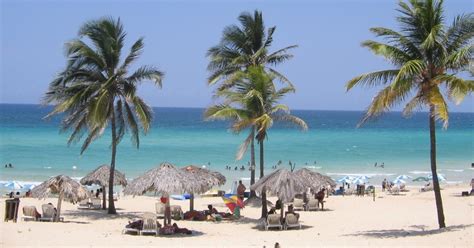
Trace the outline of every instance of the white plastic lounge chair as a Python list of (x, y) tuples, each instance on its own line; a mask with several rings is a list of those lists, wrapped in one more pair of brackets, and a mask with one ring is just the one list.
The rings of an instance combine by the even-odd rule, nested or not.
[(297, 228), (301, 229), (301, 225), (298, 220), (296, 216), (297, 215), (291, 214), (287, 214), (285, 218), (285, 220), (284, 227), (286, 231), (288, 228), (299, 227)]
[(38, 219), (36, 215), (37, 211), (37, 210), (35, 206), (24, 206), (22, 210), (23, 210), (23, 215), (22, 219), (25, 221), (30, 221), (28, 220), (37, 221)]
[(157, 213), (158, 218), (164, 218), (165, 211), (165, 207), (166, 207), (164, 203), (160, 202), (156, 202), (155, 206), (156, 210), (156, 215)]
[(102, 200), (99, 198), (93, 198), (91, 201), (90, 208), (93, 209), (101, 209), (102, 207)]
[(280, 215), (278, 214), (271, 214), (267, 216), (267, 219), (265, 223), (265, 230), (268, 230), (269, 228), (278, 227), (281, 231), (283, 228), (283, 227), (280, 221)]
[[(140, 230), (136, 228), (125, 227), (122, 231), (122, 234), (133, 233), (137, 234), (138, 235), (140, 234)], [(139, 218), (135, 218), (130, 222), (134, 222), (142, 219)]]
[[(54, 219), (56, 215), (56, 211), (53, 205), (47, 204), (43, 204), (42, 206), (42, 210), (43, 214), (42, 214), (41, 218), (38, 219), (41, 221), (50, 221), (50, 222), (54, 221)], [(59, 221), (63, 221), (63, 217), (60, 217)]]
[(318, 204), (318, 200), (316, 199), (309, 199), (309, 200), (307, 204), (307, 211), (318, 210), (319, 208)]
[(86, 199), (85, 199), (79, 202), (78, 207), (78, 209), (89, 209), (91, 204), (91, 202), (90, 198)]
[(170, 207), (171, 213), (171, 217), (174, 219), (178, 215), (180, 220), (184, 219), (184, 214), (181, 208), (181, 206), (177, 205), (171, 205)]
[(305, 210), (304, 203), (303, 199), (301, 199), (295, 198), (293, 202), (293, 208), (295, 211), (298, 210)]
[(143, 220), (143, 227), (141, 231), (140, 230), (140, 235), (142, 235), (148, 233), (152, 233), (156, 236), (158, 235), (159, 231), (158, 229), (157, 218), (156, 214), (152, 213), (144, 213), (142, 218)]

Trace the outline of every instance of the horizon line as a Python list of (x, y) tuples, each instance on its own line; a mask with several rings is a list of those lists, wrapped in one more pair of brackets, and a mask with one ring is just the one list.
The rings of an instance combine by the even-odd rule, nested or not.
[[(358, 110), (336, 109), (308, 109), (296, 108), (291, 110), (292, 111), (330, 111), (351, 112), (366, 112), (366, 110)], [(162, 108), (189, 109), (206, 109), (206, 107), (200, 107), (178, 106), (150, 106), (153, 108)], [(0, 102), (0, 105), (30, 105), (48, 106), (53, 106), (55, 105), (47, 104), (49, 105), (45, 105), (38, 103), (10, 103)], [(474, 114), (474, 111), (470, 112), (464, 111), (451, 111), (451, 113), (461, 113)], [(394, 113), (400, 113), (403, 111), (401, 110), (394, 110), (392, 111), (388, 111), (384, 113), (396, 112)], [(426, 113), (429, 111), (417, 111), (413, 113)]]

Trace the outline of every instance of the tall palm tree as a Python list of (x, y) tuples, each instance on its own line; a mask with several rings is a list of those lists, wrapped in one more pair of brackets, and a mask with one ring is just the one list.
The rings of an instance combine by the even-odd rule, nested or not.
[[(445, 96), (459, 104), (467, 94), (471, 94), (474, 87), (474, 82), (456, 76), (457, 72), (466, 69), (473, 52), (474, 47), (471, 41), (474, 35), (474, 23), (473, 14), (457, 16), (450, 27), (445, 27), (443, 12), (443, 1), (429, 0), (411, 0), (407, 2), (400, 1), (398, 10), (400, 15), (397, 19), (402, 28), (400, 32), (385, 28), (372, 28), (371, 31), (377, 35), (386, 39), (388, 43), (382, 43), (370, 40), (363, 42), (362, 46), (366, 47), (376, 54), (382, 56), (392, 63), (395, 68), (367, 73), (354, 78), (348, 82), (346, 87), (348, 91), (356, 85), (365, 86), (376, 86), (383, 85), (383, 89), (373, 98), (365, 116), (359, 125), (370, 119), (379, 115), (405, 100), (410, 98), (402, 113), (408, 117), (415, 109), (426, 107), (429, 109), (430, 144), (430, 156), (435, 198), (437, 208), (438, 222), (440, 228), (445, 228), (445, 221), (436, 164), (436, 120), (442, 121), (444, 129), (448, 127), (449, 114)], [(446, 89), (444, 97), (442, 93), (442, 88)]]
[(140, 67), (132, 73), (128, 72), (130, 65), (138, 59), (144, 48), (143, 38), (138, 39), (132, 46), (127, 56), (121, 61), (122, 50), (126, 36), (120, 19), (104, 18), (87, 22), (79, 29), (78, 38), (66, 43), (67, 66), (50, 84), (44, 99), (46, 103), (55, 103), (55, 108), (47, 117), (61, 113), (65, 114), (61, 124), (61, 130), (72, 130), (67, 144), (75, 143), (81, 140), (82, 136), (86, 133), (88, 134), (80, 150), (81, 155), (94, 140), (101, 136), (110, 123), (112, 138), (111, 146), (112, 150), (109, 183), (109, 203), (108, 214), (116, 214), (113, 198), (113, 186), (117, 146), (127, 131), (131, 132), (131, 139), (135, 146), (139, 149), (139, 133), (141, 128), (145, 134), (149, 129), (152, 118), (152, 109), (136, 93), (138, 84), (145, 80), (150, 80), (161, 87), (163, 73), (155, 68), (148, 66)]
[[(293, 57), (288, 51), (298, 46), (294, 45), (286, 47), (273, 52), (268, 51), (273, 41), (273, 37), (276, 27), (272, 27), (267, 30), (265, 28), (262, 12), (255, 10), (253, 14), (246, 12), (241, 13), (238, 19), (242, 26), (232, 25), (228, 26), (224, 29), (222, 38), (219, 44), (209, 49), (207, 55), (210, 59), (208, 69), (211, 74), (208, 80), (208, 84), (213, 85), (220, 82), (217, 91), (232, 87), (235, 80), (235, 72), (244, 71), (251, 66), (264, 66), (269, 74), (274, 75), (287, 85), (292, 86), (290, 81), (283, 75), (272, 67)], [(251, 160), (251, 184), (255, 183), (255, 158), (254, 143), (255, 127), (251, 127), (249, 135), (241, 147), (240, 154), (244, 154), (250, 144), (251, 149), (250, 154)], [(255, 192), (251, 190), (251, 197), (255, 196)], [(237, 155), (238, 159), (242, 157)]]
[[(232, 129), (236, 132), (249, 128), (256, 132), (256, 138), (260, 146), (260, 178), (264, 177), (264, 141), (267, 137), (268, 129), (272, 126), (274, 121), (285, 121), (296, 125), (300, 127), (304, 130), (308, 128), (306, 123), (301, 119), (295, 116), (291, 115), (288, 106), (279, 103), (286, 94), (294, 92), (294, 88), (289, 86), (277, 89), (273, 82), (273, 76), (265, 72), (263, 67), (260, 66), (256, 67), (249, 67), (247, 71), (243, 72), (237, 72), (235, 75), (234, 87), (232, 88), (220, 91), (218, 95), (224, 99), (224, 104), (214, 106), (208, 109), (207, 116), (214, 118), (220, 118), (223, 116), (234, 119)], [(266, 205), (266, 194), (262, 191), (262, 217), (265, 217), (267, 212)], [(253, 139), (252, 133), (246, 140)], [(238, 151), (242, 154), (242, 148)]]

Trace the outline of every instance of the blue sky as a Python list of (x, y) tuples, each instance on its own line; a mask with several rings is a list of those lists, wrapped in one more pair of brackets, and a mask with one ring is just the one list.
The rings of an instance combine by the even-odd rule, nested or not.
[[(398, 29), (395, 21), (397, 2), (393, 0), (293, 1), (121, 1), (43, 1), (1, 0), (1, 20), (0, 103), (38, 103), (56, 73), (64, 67), (65, 61), (63, 45), (67, 41), (76, 37), (78, 29), (85, 21), (105, 16), (120, 17), (128, 34), (127, 39), (129, 45), (141, 36), (145, 37), (145, 52), (136, 65), (148, 64), (157, 66), (166, 73), (163, 90), (144, 83), (139, 92), (150, 105), (166, 107), (205, 107), (212, 104), (212, 89), (206, 85), (208, 59), (204, 56), (207, 49), (219, 42), (223, 28), (228, 25), (237, 23), (236, 17), (243, 11), (262, 10), (267, 27), (278, 26), (274, 37), (273, 50), (295, 44), (300, 46), (293, 51), (295, 58), (278, 68), (297, 86), (297, 92), (284, 100), (293, 109), (365, 110), (377, 89), (356, 89), (346, 94), (344, 84), (354, 76), (374, 70), (392, 68), (381, 58), (373, 55), (366, 49), (359, 46), (361, 42), (375, 37), (367, 30), (371, 27), (380, 26)], [(456, 14), (473, 11), (473, 2), (466, 0), (446, 0), (445, 13), (449, 24)], [(451, 105), (450, 110), (474, 112), (474, 99), (471, 95), (459, 106)]]

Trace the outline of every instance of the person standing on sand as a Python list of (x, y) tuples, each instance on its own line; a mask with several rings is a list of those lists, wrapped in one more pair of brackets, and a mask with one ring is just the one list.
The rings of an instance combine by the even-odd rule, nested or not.
[(244, 199), (244, 194), (246, 189), (245, 184), (244, 186), (241, 180), (239, 180), (239, 184), (237, 188), (237, 194), (239, 198), (243, 201)]
[(387, 186), (387, 179), (384, 179), (382, 183), (382, 192), (384, 192)]

